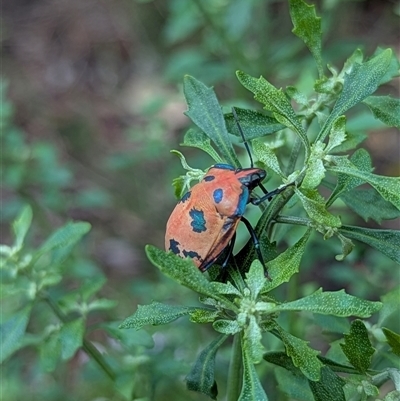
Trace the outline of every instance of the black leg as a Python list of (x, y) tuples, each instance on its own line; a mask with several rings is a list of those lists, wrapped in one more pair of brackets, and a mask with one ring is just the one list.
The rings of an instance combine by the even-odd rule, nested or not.
[(230, 242), (227, 248), (227, 253), (225, 258), (222, 264), (221, 263), (221, 268), (219, 273), (216, 278), (216, 281), (225, 282), (227, 281), (227, 271), (226, 267), (232, 255), (235, 242), (236, 238), (236, 233), (235, 231)]
[(229, 260), (232, 255), (235, 242), (236, 238), (236, 233), (235, 231), (230, 242), (228, 248), (227, 254), (225, 259), (221, 266), (222, 270), (223, 268), (224, 270), (227, 265)]
[(266, 279), (267, 277), (269, 281), (272, 281), (268, 274), (268, 272), (261, 252), (260, 245), (258, 238), (250, 222), (244, 217), (242, 217), (241, 220), (246, 226), (249, 232), (253, 242), (258, 258), (260, 262), (264, 268), (264, 272)]
[(291, 183), (282, 187), (270, 192), (266, 192), (265, 188), (262, 185), (262, 184), (259, 185), (260, 187), (263, 191), (265, 195), (260, 198), (254, 198), (250, 199), (250, 203), (254, 205), (258, 205), (266, 200), (270, 201), (274, 196), (279, 194), (284, 191), (287, 187), (291, 185), (295, 185), (295, 183)]

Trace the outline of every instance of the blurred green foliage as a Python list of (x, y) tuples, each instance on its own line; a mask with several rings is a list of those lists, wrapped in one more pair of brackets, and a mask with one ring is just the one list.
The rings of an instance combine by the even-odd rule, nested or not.
[[(125, 1), (104, 5), (74, 0), (67, 2), (11, 2), (3, 5), (2, 26), (2, 73), (0, 106), (2, 243), (14, 249), (11, 269), (19, 279), (2, 274), (2, 328), (13, 329), (14, 341), (26, 330), (23, 343), (11, 341), (9, 350), (19, 349), (2, 364), (2, 397), (9, 401), (28, 397), (33, 400), (152, 399), (198, 400), (207, 398), (186, 390), (184, 379), (200, 350), (213, 339), (212, 330), (183, 320), (162, 328), (156, 327), (138, 331), (117, 329), (120, 322), (138, 305), (154, 300), (176, 304), (197, 304), (196, 294), (159, 275), (146, 259), (143, 245), (150, 243), (162, 246), (164, 234), (164, 224), (175, 202), (171, 182), (182, 170), (178, 160), (170, 155), (188, 122), (181, 114), (185, 108), (181, 87), (183, 74), (190, 74), (209, 85), (213, 84), (223, 105), (249, 106), (253, 101), (233, 75), (239, 68), (254, 76), (263, 75), (274, 82), (296, 84), (296, 89), (308, 91), (316, 73), (315, 65), (300, 40), (293, 36), (287, 2), (258, 0), (200, 1), (169, 0), (147, 1)], [(321, 286), (328, 290), (344, 288), (354, 296), (377, 300), (393, 286), (394, 262), (374, 249), (360, 245), (342, 262), (332, 261), (331, 255), (340, 253), (340, 245), (313, 236), (303, 260), (300, 282), (291, 284), (300, 296), (308, 295)], [(324, 37), (324, 59), (339, 66), (356, 46), (364, 46), (371, 55), (378, 44), (389, 46), (396, 44), (398, 10), (389, 2), (324, 0), (318, 3)], [(89, 221), (93, 230), (77, 244), (69, 238), (64, 256), (61, 249), (47, 249), (33, 265), (32, 260), (60, 226), (69, 229), (76, 226), (67, 220)], [(385, 149), (381, 140), (369, 144), (371, 151), (382, 157), (377, 166), (381, 174), (398, 175), (398, 162), (392, 134), (385, 132)], [(357, 118), (348, 122), (356, 142), (369, 130), (380, 130), (383, 124), (361, 112)], [(21, 231), (16, 238), (8, 227), (26, 209), (27, 204), (33, 209), (33, 221), (20, 249)], [(315, 341), (315, 321), (287, 321), (298, 335)], [(217, 382), (225, 383), (231, 350), (227, 347), (218, 353)], [(213, 161), (201, 152), (185, 151), (192, 167), (207, 168)], [(114, 384), (96, 360), (97, 348), (118, 377)], [(262, 367), (259, 372), (265, 387), (276, 387), (271, 367)], [(289, 246), (301, 237), (298, 229), (279, 228)], [(334, 207), (347, 218), (347, 224), (358, 224), (361, 220), (339, 203)], [(247, 242), (246, 233), (239, 229), (238, 248)], [(289, 299), (294, 289), (289, 287), (276, 295)], [(287, 377), (278, 370), (277, 379), (285, 388)], [(281, 182), (274, 175), (267, 188), (273, 188)], [(254, 209), (248, 217), (255, 223), (260, 215)], [(238, 157), (243, 166), (248, 164), (243, 151)], [(338, 326), (327, 318), (323, 321), (326, 327)], [(387, 84), (387, 92), (396, 93), (397, 87)], [(270, 336), (271, 348), (278, 346), (276, 340)]]

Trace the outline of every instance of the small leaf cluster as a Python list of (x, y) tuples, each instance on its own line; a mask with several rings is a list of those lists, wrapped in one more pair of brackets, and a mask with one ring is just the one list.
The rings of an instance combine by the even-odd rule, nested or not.
[[(393, 290), (381, 303), (364, 300), (341, 291), (327, 292), (321, 289), (307, 296), (290, 301), (278, 300), (270, 294), (274, 289), (291, 280), (298, 271), (312, 232), (321, 234), (324, 240), (338, 238), (342, 252), (335, 257), (341, 262), (354, 250), (353, 239), (374, 248), (396, 263), (400, 264), (400, 231), (346, 225), (343, 218), (333, 207), (339, 200), (366, 221), (373, 219), (376, 223), (400, 217), (400, 178), (374, 174), (370, 154), (360, 146), (366, 135), (347, 128), (348, 112), (361, 102), (384, 124), (400, 129), (400, 99), (374, 94), (378, 88), (399, 74), (399, 63), (390, 49), (379, 49), (368, 59), (358, 49), (348, 58), (340, 71), (330, 65), (326, 74), (323, 63), (321, 22), (313, 7), (300, 0), (289, 0), (290, 11), (295, 34), (305, 43), (315, 60), (318, 76), (311, 91), (303, 93), (294, 86), (279, 89), (263, 77), (255, 78), (242, 71), (237, 72), (238, 81), (254, 95), (254, 99), (262, 105), (264, 111), (234, 107), (240, 123), (260, 166), (273, 173), (287, 187), (267, 205), (260, 205), (262, 214), (255, 228), (271, 279), (266, 280), (251, 239), (228, 264), (226, 282), (214, 281), (219, 276), (211, 270), (209, 276), (201, 274), (189, 260), (184, 260), (151, 246), (145, 248), (149, 259), (162, 273), (199, 294), (202, 307), (170, 306), (159, 303), (139, 307), (136, 313), (125, 320), (121, 327), (140, 329), (144, 324), (160, 325), (186, 315), (196, 324), (210, 323), (219, 336), (202, 351), (186, 379), (188, 388), (205, 394), (216, 400), (218, 390), (214, 372), (216, 351), (230, 336), (234, 337), (231, 365), (228, 377), (228, 400), (268, 400), (267, 395), (262, 387), (254, 365), (265, 361), (283, 368), (291, 374), (275, 373), (281, 389), (294, 399), (339, 400), (377, 398), (380, 386), (390, 379), (396, 388), (385, 397), (386, 401), (396, 399), (400, 391), (399, 370), (393, 361), (399, 350), (399, 335), (383, 324), (398, 313), (398, 289)], [(242, 168), (232, 142), (232, 136), (240, 137), (233, 113), (224, 112), (213, 90), (191, 76), (184, 78), (184, 92), (188, 106), (186, 114), (195, 125), (186, 134), (182, 145), (201, 149), (216, 161)], [(279, 317), (286, 313), (308, 312), (333, 319), (337, 327), (343, 327), (339, 319), (351, 317), (367, 318), (380, 310), (379, 322), (375, 327), (356, 319), (339, 332), (344, 341), (330, 346), (343, 360), (324, 356), (281, 324)], [(304, 226), (301, 238), (282, 252), (278, 252), (273, 227), (279, 225)], [(281, 343), (282, 351), (268, 350), (264, 342), (265, 332), (275, 336)], [(180, 177), (174, 184), (180, 197), (192, 178)], [(379, 370), (374, 370), (373, 359), (378, 353), (387, 363)], [(346, 378), (337, 373), (350, 374)]]
[[(0, 285), (3, 308), (3, 320), (1, 326), (1, 359), (2, 363), (24, 347), (33, 346), (38, 348), (40, 365), (44, 371), (53, 372), (60, 362), (70, 360), (78, 349), (84, 349), (96, 359), (99, 352), (85, 339), (86, 321), (91, 312), (113, 308), (116, 302), (103, 298), (95, 296), (105, 283), (105, 277), (100, 277), (82, 284), (79, 288), (59, 295), (55, 298), (53, 294), (65, 275), (64, 266), (75, 246), (90, 229), (90, 224), (85, 222), (69, 222), (49, 236), (37, 249), (30, 249), (25, 241), (32, 223), (32, 210), (30, 206), (26, 206), (12, 224), (14, 240), (12, 245), (0, 244), (1, 285)], [(35, 311), (45, 304), (52, 315), (45, 324), (36, 322), (37, 317)], [(41, 329), (31, 332), (27, 325), (40, 326)], [(110, 369), (109, 375), (113, 375)]]
[[(231, 378), (243, 383), (239, 399), (267, 399), (253, 364), (263, 361), (285, 368), (303, 388), (318, 400), (345, 400), (346, 387), (353, 390), (364, 382), (375, 388), (384, 381), (396, 379), (400, 371), (392, 368), (378, 372), (371, 370), (372, 357), (377, 351), (372, 346), (369, 338), (370, 334), (361, 320), (354, 320), (349, 329), (349, 334), (344, 334), (344, 341), (338, 344), (347, 362), (342, 364), (330, 358), (321, 356), (319, 351), (312, 348), (308, 342), (292, 334), (280, 324), (278, 318), (280, 314), (290, 312), (309, 312), (323, 316), (331, 316), (337, 319), (353, 316), (367, 318), (380, 310), (380, 325), (398, 312), (398, 305), (395, 298), (400, 295), (398, 289), (384, 299), (385, 303), (368, 301), (349, 295), (344, 291), (328, 292), (320, 289), (309, 295), (290, 302), (280, 302), (269, 295), (271, 289), (280, 286), (294, 272), (291, 267), (279, 266), (285, 272), (276, 276), (272, 267), (272, 283), (265, 278), (262, 264), (257, 260), (253, 261), (247, 272), (243, 277), (238, 269), (230, 268), (229, 273), (230, 280), (223, 282), (210, 281), (198, 269), (194, 269), (190, 259), (185, 260), (149, 245), (146, 249), (147, 254), (152, 263), (159, 268), (162, 273), (194, 291), (199, 292), (202, 306), (174, 306), (156, 302), (149, 305), (141, 305), (133, 315), (125, 319), (120, 328), (126, 329), (133, 328), (138, 330), (147, 325), (164, 325), (187, 315), (193, 323), (202, 324), (211, 323), (215, 331), (219, 334), (199, 355), (186, 379), (188, 389), (204, 393), (214, 400), (218, 395), (218, 387), (215, 378), (215, 358), (219, 347), (232, 335), (240, 339), (236, 350), (242, 362), (242, 372), (231, 372), (232, 375), (240, 375)], [(397, 355), (400, 344), (399, 336), (389, 329), (377, 326), (370, 329), (383, 352), (390, 354), (386, 342), (392, 347), (392, 352)], [(263, 336), (267, 331), (281, 341), (284, 351), (267, 351), (263, 341)], [(337, 372), (352, 373), (351, 380), (344, 380)], [(294, 392), (290, 395), (298, 397), (293, 386), (289, 386)], [(330, 394), (328, 398), (323, 396), (326, 392)]]

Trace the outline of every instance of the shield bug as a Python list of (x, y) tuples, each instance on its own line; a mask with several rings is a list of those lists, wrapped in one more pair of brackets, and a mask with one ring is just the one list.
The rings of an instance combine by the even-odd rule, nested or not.
[[(182, 197), (169, 217), (166, 228), (165, 243), (166, 249), (183, 258), (190, 257), (198, 268), (203, 272), (216, 262), (227, 247), (228, 249), (227, 255), (221, 266), (226, 265), (232, 252), (238, 224), (241, 220), (248, 229), (254, 244), (258, 258), (263, 265), (267, 276), (267, 272), (257, 236), (251, 224), (244, 216), (245, 209), (248, 203), (257, 205), (266, 200), (270, 200), (273, 196), (283, 191), (287, 187), (283, 187), (272, 192), (267, 192), (262, 183), (267, 174), (264, 169), (254, 167), (252, 156), (237, 118), (236, 111), (231, 109), (250, 159), (251, 167), (247, 168), (236, 168), (228, 164), (216, 164), (211, 167), (201, 181), (195, 185)], [(252, 190), (259, 186), (265, 194), (259, 198), (252, 196)]]

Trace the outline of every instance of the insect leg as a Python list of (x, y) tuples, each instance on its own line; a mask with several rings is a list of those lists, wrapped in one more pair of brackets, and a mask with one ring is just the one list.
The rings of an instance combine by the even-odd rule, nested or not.
[(221, 269), (225, 269), (232, 254), (236, 238), (236, 233), (235, 231), (230, 241), (225, 259), (221, 265)]
[(225, 258), (222, 264), (221, 263), (221, 268), (220, 272), (217, 277), (216, 281), (225, 282), (226, 282), (227, 278), (227, 271), (226, 267), (233, 252), (233, 250), (236, 238), (236, 232), (234, 232), (234, 233), (227, 248), (227, 253)]
[(266, 200), (270, 201), (273, 197), (279, 194), (285, 190), (288, 186), (295, 185), (295, 183), (291, 183), (279, 188), (278, 188), (273, 191), (269, 192), (264, 192), (266, 191), (262, 184), (259, 185), (260, 187), (263, 191), (265, 195), (260, 198), (254, 198), (250, 199), (250, 203), (252, 203), (254, 205), (258, 205)]
[(234, 107), (232, 107), (232, 113), (238, 128), (240, 134), (243, 140), (243, 143), (248, 154), (250, 160), (250, 164), (252, 168), (254, 165), (252, 157), (247, 140), (246, 140), (242, 129), (240, 125), (238, 117), (236, 111)]
[(265, 277), (267, 277), (269, 281), (272, 281), (268, 274), (268, 272), (261, 252), (259, 240), (250, 222), (244, 217), (242, 217), (241, 220), (246, 226), (249, 232), (253, 242), (259, 260), (262, 265), (263, 264)]

